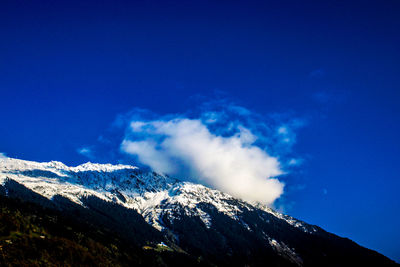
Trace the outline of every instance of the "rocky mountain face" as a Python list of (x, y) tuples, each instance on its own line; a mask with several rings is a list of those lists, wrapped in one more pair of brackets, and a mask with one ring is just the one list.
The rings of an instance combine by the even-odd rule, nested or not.
[[(175, 253), (177, 258), (205, 265), (230, 266), (398, 266), (394, 262), (379, 253), (362, 247), (350, 240), (327, 232), (317, 226), (311, 225), (279, 213), (263, 205), (242, 201), (222, 192), (208, 188), (202, 185), (182, 181), (163, 175), (152, 172), (143, 171), (136, 167), (125, 165), (97, 164), (88, 163), (75, 167), (69, 167), (59, 162), (40, 163), (8, 158), (0, 159), (0, 195), (12, 199), (20, 199), (60, 213), (79, 224), (96, 227), (121, 238), (126, 243), (141, 249), (164, 250)], [(177, 261), (168, 261), (176, 266)], [(166, 260), (163, 264), (169, 265)]]

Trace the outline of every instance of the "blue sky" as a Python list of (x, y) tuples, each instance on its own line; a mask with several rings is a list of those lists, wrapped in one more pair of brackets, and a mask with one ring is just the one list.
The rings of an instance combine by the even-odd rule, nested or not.
[[(127, 124), (133, 120), (149, 122), (176, 118), (201, 119), (208, 111), (221, 112), (226, 108), (218, 109), (218, 103), (245, 108), (249, 114), (229, 113), (221, 124), (207, 126), (213, 135), (227, 137), (236, 133), (227, 131), (227, 121), (236, 121), (237, 125), (244, 125), (259, 139), (251, 145), (261, 148), (281, 162), (284, 173), (279, 179), (287, 185), (276, 204), (291, 215), (322, 227), (400, 261), (400, 212), (398, 154), (400, 150), (400, 34), (400, 5), (398, 1), (281, 1), (277, 2), (257, 1), (100, 1), (2, 1), (0, 11), (0, 151), (11, 157), (41, 161), (57, 160), (76, 165), (90, 160), (102, 162), (143, 164), (138, 158), (121, 151), (121, 142), (128, 137), (132, 140)], [(288, 143), (280, 145), (279, 132), (279, 127), (286, 127)], [(298, 165), (290, 167), (290, 159), (297, 159)], [(266, 125), (266, 130), (258, 131), (260, 125)]]

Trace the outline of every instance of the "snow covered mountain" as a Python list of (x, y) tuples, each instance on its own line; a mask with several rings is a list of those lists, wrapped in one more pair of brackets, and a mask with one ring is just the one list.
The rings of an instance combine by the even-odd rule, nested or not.
[(108, 209), (100, 208), (100, 202), (87, 201), (93, 199), (137, 212), (157, 232), (161, 233), (163, 245), (202, 258), (211, 263), (221, 265), (234, 265), (243, 266), (247, 264), (255, 265), (268, 262), (273, 265), (287, 266), (344, 266), (362, 263), (368, 264), (375, 263), (390, 265), (394, 263), (380, 254), (361, 247), (349, 240), (338, 237), (321, 229), (277, 212), (263, 205), (242, 201), (222, 192), (208, 188), (202, 185), (186, 182), (153, 172), (145, 172), (134, 166), (88, 163), (74, 167), (69, 167), (60, 162), (41, 163), (2, 157), (0, 161), (0, 182), (5, 196), (14, 197), (31, 198), (15, 189), (16, 183), (58, 205), (62, 209), (66, 207), (57, 200), (62, 198), (81, 207), (103, 213)]
[(186, 215), (199, 217), (207, 227), (211, 226), (210, 216), (198, 206), (199, 202), (213, 205), (220, 212), (248, 227), (240, 218), (243, 209), (262, 209), (271, 214), (306, 232), (313, 232), (317, 231), (315, 227), (306, 224), (291, 217), (277, 212), (260, 204), (252, 204), (237, 200), (231, 196), (222, 192), (208, 188), (202, 185), (182, 181), (152, 172), (142, 172), (136, 167), (128, 165), (119, 165), (87, 163), (74, 167), (69, 167), (60, 162), (54, 161), (46, 163), (41, 163), (10, 158), (0, 159), (0, 183), (4, 184), (7, 178), (22, 184), (33, 191), (49, 199), (57, 195), (66, 197), (79, 205), (83, 205), (80, 199), (84, 196), (92, 195), (104, 200), (114, 202), (125, 207), (137, 210), (146, 220), (150, 224), (159, 230), (163, 230), (165, 226), (160, 218), (174, 216), (173, 209), (180, 206)]

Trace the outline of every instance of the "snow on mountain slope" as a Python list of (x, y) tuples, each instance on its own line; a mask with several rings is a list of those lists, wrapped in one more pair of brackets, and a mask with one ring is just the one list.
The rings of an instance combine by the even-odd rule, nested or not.
[[(205, 186), (179, 180), (149, 171), (144, 171), (134, 166), (88, 163), (74, 167), (69, 167), (60, 162), (41, 163), (8, 158), (0, 158), (0, 194), (23, 198), (45, 207), (59, 208), (64, 212), (95, 224), (112, 229), (121, 229), (119, 234), (129, 235), (132, 240), (163, 242), (172, 249), (209, 260), (217, 265), (228, 266), (263, 265), (267, 260), (271, 266), (371, 266), (395, 266), (394, 262), (375, 252), (362, 247), (348, 239), (339, 237), (327, 232), (320, 228), (295, 219), (258, 203), (249, 203)], [(69, 199), (86, 209), (70, 204)], [(49, 202), (36, 194), (38, 194), (54, 202)]]
[(202, 185), (185, 182), (163, 175), (152, 172), (145, 172), (134, 166), (86, 163), (75, 167), (69, 167), (60, 162), (55, 161), (42, 163), (8, 158), (1, 158), (0, 163), (0, 183), (4, 184), (7, 179), (12, 179), (46, 198), (51, 199), (58, 194), (82, 206), (81, 198), (92, 195), (104, 200), (117, 203), (125, 207), (137, 210), (149, 224), (160, 230), (166, 229), (162, 218), (172, 221), (176, 216), (183, 215), (199, 217), (208, 228), (212, 226), (212, 220), (210, 216), (200, 203), (212, 205), (220, 212), (241, 223), (248, 231), (253, 230), (241, 219), (240, 214), (247, 210), (261, 209), (286, 222), (306, 232), (311, 233), (317, 231), (314, 227), (297, 220), (289, 216), (281, 214), (263, 205), (257, 204), (252, 204), (236, 199), (229, 195), (219, 191), (208, 188)]

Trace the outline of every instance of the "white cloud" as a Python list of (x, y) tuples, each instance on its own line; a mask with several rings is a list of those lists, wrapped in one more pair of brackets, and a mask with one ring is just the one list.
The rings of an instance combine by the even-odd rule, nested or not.
[[(137, 156), (140, 162), (149, 166), (157, 171), (184, 178), (190, 177), (196, 181), (226, 192), (234, 196), (250, 201), (256, 201), (271, 205), (283, 192), (284, 184), (275, 177), (283, 173), (278, 159), (269, 155), (266, 151), (254, 144), (257, 138), (249, 129), (241, 125), (231, 126), (236, 131), (229, 135), (221, 135), (211, 132), (207, 125), (201, 119), (191, 119), (183, 117), (167, 120), (153, 120), (149, 121), (135, 120), (131, 122), (129, 131), (121, 145), (121, 150), (129, 154)], [(135, 136), (141, 136), (138, 140)]]
[(290, 166), (299, 166), (303, 164), (304, 160), (300, 158), (291, 158), (288, 162), (287, 164)]
[(286, 150), (286, 151), (290, 152), (292, 147), (296, 142), (297, 141), (297, 137), (296, 130), (303, 127), (307, 123), (303, 120), (297, 119), (291, 119), (286, 121), (281, 125), (276, 128), (275, 136), (276, 138), (276, 146), (278, 146), (280, 151)]
[(90, 159), (93, 159), (94, 157), (92, 149), (88, 147), (83, 147), (79, 149), (78, 148), (77, 152), (82, 155), (85, 156)]
[(164, 151), (157, 150), (155, 142), (151, 140), (141, 141), (134, 141), (124, 140), (121, 145), (121, 149), (128, 154), (137, 155), (140, 162), (149, 166), (156, 171), (162, 173), (168, 173), (170, 174), (175, 172), (175, 168), (170, 162), (170, 160)]

